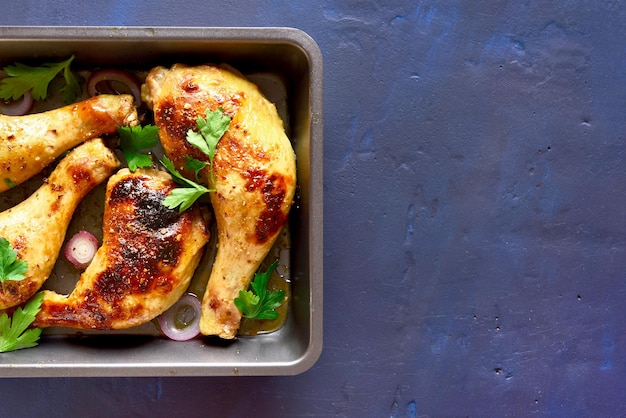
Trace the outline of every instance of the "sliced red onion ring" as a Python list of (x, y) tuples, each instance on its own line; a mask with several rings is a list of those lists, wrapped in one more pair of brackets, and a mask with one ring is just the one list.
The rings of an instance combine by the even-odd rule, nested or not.
[[(141, 83), (135, 75), (129, 72), (117, 69), (102, 69), (91, 73), (87, 81), (86, 86), (88, 94), (93, 97), (98, 94), (116, 94), (129, 93), (134, 96), (136, 106), (141, 105)], [(124, 88), (116, 88), (116, 83), (121, 83)]]
[(66, 244), (64, 254), (68, 261), (80, 270), (84, 270), (91, 262), (97, 251), (99, 244), (97, 239), (94, 235), (87, 231), (82, 230), (73, 236)]
[(160, 328), (164, 335), (173, 340), (178, 341), (184, 341), (189, 340), (197, 336), (200, 332), (199, 325), (201, 310), (201, 303), (197, 297), (193, 294), (187, 293), (180, 298), (171, 308), (158, 317), (158, 321)]
[(12, 101), (5, 101), (0, 99), (0, 113), (10, 116), (19, 116), (23, 115), (27, 113), (32, 109), (34, 102), (32, 95), (29, 90), (19, 99)]

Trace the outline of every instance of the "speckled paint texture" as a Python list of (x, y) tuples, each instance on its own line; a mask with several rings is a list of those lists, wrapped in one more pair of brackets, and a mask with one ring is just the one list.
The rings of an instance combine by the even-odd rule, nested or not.
[(622, 1), (347, 1), (298, 2), (132, 1), (88, 2), (31, 1), (3, 9), (0, 25), (291, 26), (307, 31), (318, 43), (324, 56), (325, 213), (324, 348), (320, 360), (310, 371), (295, 377), (56, 379), (0, 379), (0, 416), (154, 416), (423, 417), (460, 416), (621, 416), (626, 409), (626, 307), (626, 168), (626, 4)]

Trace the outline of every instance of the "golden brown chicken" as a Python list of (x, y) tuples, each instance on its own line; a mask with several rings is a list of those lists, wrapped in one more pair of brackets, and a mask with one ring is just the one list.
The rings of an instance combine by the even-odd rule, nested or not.
[(138, 117), (131, 95), (100, 95), (71, 105), (41, 113), (19, 116), (0, 115), (0, 193), (25, 181), (39, 172), (64, 152), (89, 139), (116, 132), (117, 126), (137, 125)]
[[(206, 335), (216, 335), (225, 339), (235, 339), (242, 315), (234, 303), (239, 291), (247, 288), (253, 275), (269, 251), (287, 219), (294, 195), (296, 184), (295, 154), (274, 105), (264, 98), (255, 85), (233, 70), (215, 66), (199, 66), (193, 67), (177, 64), (170, 69), (156, 67), (150, 72), (142, 89), (143, 98), (153, 110), (161, 141), (168, 157), (173, 160), (177, 168), (183, 169), (186, 155), (208, 162), (207, 156), (186, 141), (187, 130), (196, 128), (197, 116), (204, 116), (207, 109), (213, 111), (221, 107), (231, 118), (230, 128), (218, 142), (214, 162), (215, 184), (209, 184), (217, 190), (210, 196), (217, 224), (218, 250), (203, 300), (201, 332)], [(210, 183), (209, 166), (201, 172), (205, 182)]]
[(208, 239), (208, 232), (203, 215), (198, 207), (193, 207), (182, 214), (163, 205), (163, 199), (176, 185), (167, 173), (151, 169), (140, 169), (132, 173), (127, 169), (122, 169), (111, 177), (107, 185), (103, 223), (103, 242), (91, 263), (82, 274), (75, 288), (68, 297), (49, 290), (45, 290), (41, 309), (34, 322), (35, 327), (60, 326), (87, 329), (124, 329), (147, 322), (159, 315), (176, 302), (187, 288), (202, 255), (202, 249)]
[(77, 147), (62, 159), (42, 186), (27, 199), (15, 206), (0, 213), (0, 237), (5, 237), (18, 253), (18, 258), (27, 262), (28, 266), (26, 277), (19, 281), (5, 281), (3, 291), (0, 287), (0, 309), (5, 309), (22, 303), (36, 293), (51, 273), (63, 243), (66, 231), (76, 207), (87, 193), (111, 175), (120, 164), (111, 150), (104, 145), (101, 139), (93, 139)]

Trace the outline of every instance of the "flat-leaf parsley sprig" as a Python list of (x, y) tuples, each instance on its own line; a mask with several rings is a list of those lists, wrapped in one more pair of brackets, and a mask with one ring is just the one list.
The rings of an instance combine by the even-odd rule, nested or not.
[[(37, 345), (41, 333), (41, 329), (28, 329), (34, 320), (37, 313), (39, 312), (43, 298), (43, 293), (39, 292), (23, 308), (19, 307), (14, 311), (11, 319), (5, 311), (0, 316), (0, 352), (4, 352), (33, 347)], [(28, 265), (26, 261), (17, 259), (17, 252), (5, 237), (0, 238), (0, 281), (4, 292), (4, 283), (8, 280), (16, 281), (23, 280), (26, 276)]]
[(26, 92), (30, 91), (34, 100), (42, 100), (47, 97), (49, 84), (61, 71), (65, 80), (65, 85), (60, 89), (63, 94), (63, 100), (68, 104), (73, 102), (80, 96), (82, 89), (77, 78), (71, 70), (70, 66), (75, 57), (73, 55), (65, 61), (57, 63), (46, 63), (37, 67), (33, 67), (19, 63), (4, 67), (4, 72), (9, 76), (0, 81), (0, 99), (7, 100), (16, 100), (23, 96)]
[(285, 296), (285, 290), (272, 291), (267, 289), (267, 285), (271, 275), (278, 266), (278, 261), (274, 261), (264, 273), (256, 273), (251, 284), (251, 290), (245, 291), (241, 290), (238, 297), (234, 299), (234, 303), (242, 313), (244, 317), (251, 319), (276, 319), (280, 315), (274, 310), (280, 306)]
[(158, 134), (159, 128), (154, 125), (147, 125), (143, 126), (139, 125), (134, 127), (123, 126), (119, 126), (117, 130), (120, 137), (120, 148), (127, 162), (129, 170), (133, 172), (138, 168), (149, 167), (153, 164), (151, 156), (140, 152), (157, 146), (159, 142), (159, 138)]
[(44, 293), (39, 291), (23, 308), (19, 307), (13, 312), (11, 319), (5, 311), (0, 316), (0, 352), (6, 352), (33, 347), (37, 346), (42, 330), (38, 328), (27, 329), (34, 320), (37, 314), (40, 311)]
[(168, 157), (164, 157), (161, 161), (163, 165), (171, 174), (174, 180), (183, 187), (178, 187), (171, 190), (162, 203), (168, 208), (173, 209), (179, 206), (179, 211), (182, 212), (192, 206), (194, 202), (204, 194), (214, 191), (200, 184), (186, 178), (176, 169), (173, 162)]
[(198, 133), (190, 129), (187, 133), (187, 141), (192, 145), (199, 149), (209, 157), (210, 175), (211, 184), (215, 184), (215, 177), (213, 167), (213, 163), (217, 145), (219, 141), (229, 128), (231, 119), (228, 115), (224, 113), (223, 109), (220, 106), (216, 111), (206, 110), (206, 119), (199, 115), (196, 122)]
[(28, 268), (27, 262), (24, 260), (17, 260), (17, 251), (14, 249), (6, 238), (2, 237), (0, 239), (0, 282), (3, 292), (4, 290), (4, 285), (5, 281), (18, 281), (24, 279)]
[[(201, 170), (205, 168), (208, 164), (207, 162), (201, 161), (189, 156), (190, 155), (186, 155), (185, 157), (186, 161), (186, 168), (194, 171), (195, 176), (196, 180), (199, 180), (199, 174)], [(213, 191), (215, 190), (211, 190), (209, 191)]]
[[(209, 185), (215, 185), (215, 178), (213, 164), (217, 144), (229, 128), (231, 119), (221, 107), (214, 111), (206, 110), (206, 118), (199, 116), (196, 122), (197, 132), (191, 129), (188, 130), (186, 140), (209, 157), (210, 176)], [(183, 187), (173, 189), (164, 200), (164, 204), (171, 209), (179, 206), (180, 213), (190, 207), (198, 198), (207, 193), (215, 192), (215, 188), (208, 188), (194, 181), (185, 178), (175, 167), (172, 161), (165, 157), (160, 161), (172, 175), (175, 180)], [(198, 181), (199, 172), (206, 167), (207, 163), (186, 155), (186, 168), (194, 171), (196, 179)]]

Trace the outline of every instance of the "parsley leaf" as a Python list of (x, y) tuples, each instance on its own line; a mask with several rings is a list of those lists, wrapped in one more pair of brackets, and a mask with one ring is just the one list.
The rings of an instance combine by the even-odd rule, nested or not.
[(37, 328), (27, 329), (34, 320), (37, 314), (40, 311), (44, 293), (39, 291), (23, 308), (19, 307), (14, 311), (11, 319), (5, 311), (0, 316), (0, 352), (5, 352), (37, 346), (42, 330)]
[(129, 169), (134, 172), (138, 168), (151, 166), (152, 162), (151, 156), (141, 153), (141, 151), (149, 149), (157, 145), (159, 141), (158, 133), (159, 127), (152, 125), (134, 126), (133, 127), (121, 126), (117, 128), (120, 139), (120, 148), (127, 162)]
[(82, 92), (82, 88), (76, 76), (71, 72), (69, 64), (64, 67), (63, 73), (64, 79), (66, 84), (60, 90), (63, 94), (63, 98), (64, 102), (69, 104), (73, 102), (79, 97)]
[(186, 168), (195, 170), (194, 171), (196, 180), (197, 179), (199, 179), (199, 172), (208, 165), (208, 163), (203, 161), (201, 161), (187, 155), (185, 156), (186, 160)]
[(64, 102), (69, 103), (74, 102), (81, 92), (81, 88), (77, 79), (70, 69), (70, 64), (75, 59), (73, 55), (68, 59), (59, 63), (47, 63), (37, 67), (32, 67), (19, 63), (4, 67), (4, 70), (8, 76), (0, 81), (0, 98), (4, 100), (17, 100), (30, 90), (32, 95), (35, 100), (41, 100), (46, 98), (48, 94), (48, 87), (51, 82), (62, 70), (66, 85), (62, 89)]
[(17, 260), (17, 253), (6, 238), (2, 237), (0, 240), (0, 282), (4, 291), (4, 282), (8, 280), (17, 281), (24, 279), (28, 268), (26, 260)]
[(183, 187), (174, 188), (164, 199), (163, 204), (167, 207), (171, 209), (178, 207), (180, 212), (182, 212), (187, 209), (201, 196), (212, 191), (204, 186), (185, 178), (175, 167), (172, 161), (168, 157), (164, 157), (161, 161), (163, 165), (171, 174), (174, 180)]
[(196, 132), (190, 129), (187, 133), (187, 141), (192, 145), (196, 147), (209, 157), (210, 163), (210, 179), (212, 183), (216, 182), (213, 170), (213, 162), (217, 144), (230, 126), (231, 118), (223, 112), (221, 107), (214, 111), (206, 110), (206, 118), (199, 116), (196, 123), (199, 132)]
[(10, 188), (17, 186), (17, 182), (16, 184), (14, 181), (7, 177), (8, 178), (4, 178), (4, 181), (6, 185)]
[[(196, 123), (198, 133), (189, 128), (187, 135), (187, 141), (192, 145), (196, 147), (209, 157), (210, 175), (209, 184), (215, 184), (215, 176), (213, 170), (213, 160), (215, 153), (217, 144), (229, 127), (231, 119), (228, 115), (224, 114), (221, 107), (214, 111), (206, 110), (206, 118), (199, 116)], [(173, 162), (166, 157), (161, 162), (172, 175), (174, 180), (184, 187), (173, 189), (164, 200), (164, 205), (172, 209), (179, 206), (180, 213), (188, 208), (201, 196), (206, 193), (215, 192), (215, 189), (210, 189), (186, 178), (175, 168)], [(186, 168), (194, 170), (196, 180), (198, 180), (199, 172), (208, 164), (186, 155)]]
[(244, 317), (252, 319), (276, 319), (279, 314), (274, 310), (280, 306), (285, 294), (284, 290), (271, 291), (267, 289), (267, 284), (271, 275), (278, 265), (278, 261), (274, 261), (268, 268), (265, 273), (256, 273), (251, 284), (251, 290), (246, 291), (240, 290), (239, 297), (234, 299), (234, 303), (242, 313)]
[(163, 204), (167, 207), (171, 209), (178, 207), (180, 212), (184, 211), (193, 205), (194, 202), (204, 194), (208, 193), (208, 190), (202, 190), (203, 185), (198, 188), (193, 188), (179, 187), (172, 190), (164, 200)]

